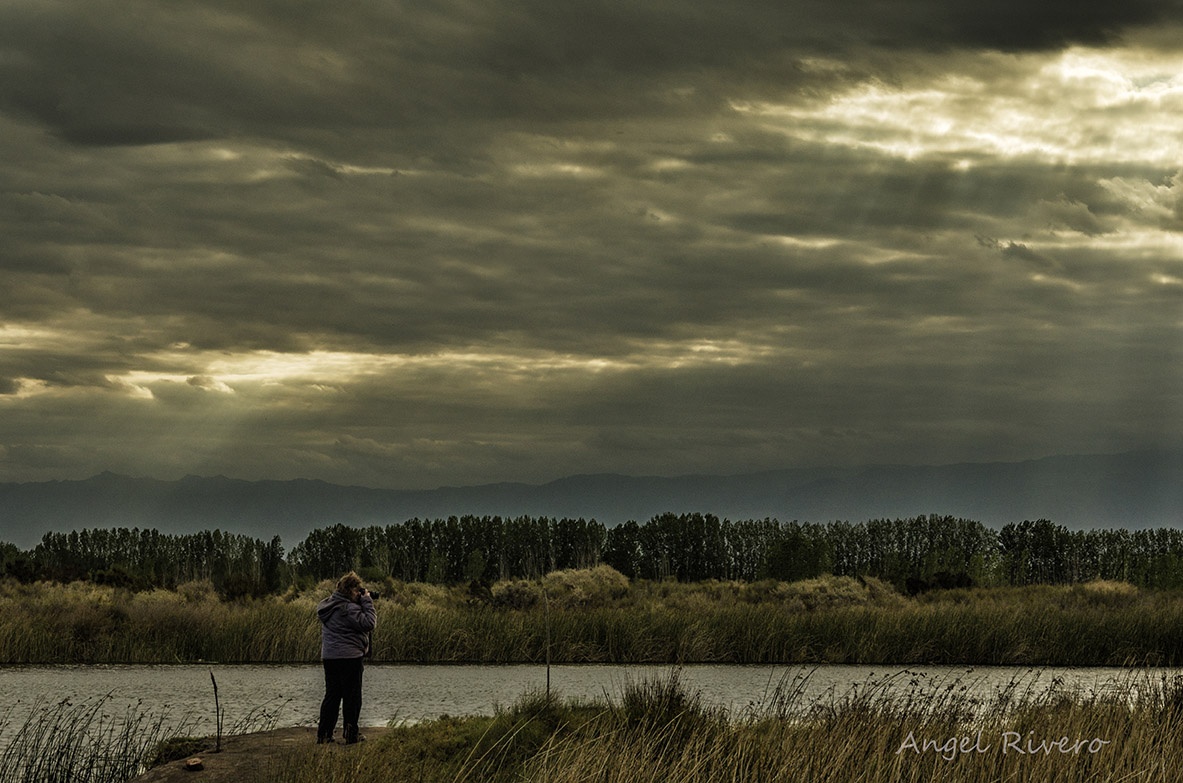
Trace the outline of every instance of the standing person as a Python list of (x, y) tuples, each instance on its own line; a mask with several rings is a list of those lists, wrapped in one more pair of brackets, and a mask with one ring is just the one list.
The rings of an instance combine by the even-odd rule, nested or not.
[(376, 626), (376, 612), (371, 594), (363, 587), (359, 576), (351, 571), (339, 578), (334, 592), (318, 604), (317, 614), (322, 626), (321, 656), (325, 674), (325, 695), (320, 710), (317, 743), (332, 743), (339, 707), (343, 704), (344, 740), (347, 745), (359, 741), (358, 724), (362, 701), (363, 660), (368, 651), (371, 635)]

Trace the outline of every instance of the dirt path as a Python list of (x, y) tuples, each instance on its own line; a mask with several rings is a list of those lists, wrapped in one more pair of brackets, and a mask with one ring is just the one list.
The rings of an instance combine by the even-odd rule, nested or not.
[[(152, 769), (142, 775), (132, 779), (129, 783), (232, 783), (265, 771), (283, 754), (296, 747), (315, 744), (316, 727), (295, 727), (223, 738), (221, 752), (213, 753), (214, 741), (211, 737), (206, 750), (192, 754), (186, 758), (200, 758), (204, 768), (198, 771), (190, 771), (185, 768), (186, 759), (169, 762)], [(388, 729), (380, 727), (363, 728), (363, 734), (372, 739), (385, 733)], [(351, 752), (353, 747), (338, 745), (324, 750), (328, 752)]]

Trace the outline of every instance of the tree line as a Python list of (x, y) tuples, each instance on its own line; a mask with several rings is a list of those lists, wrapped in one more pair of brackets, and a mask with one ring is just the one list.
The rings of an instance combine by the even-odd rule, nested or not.
[(1081, 583), (1097, 579), (1125, 581), (1148, 588), (1183, 587), (1183, 532), (1172, 528), (1073, 530), (1045, 519), (1008, 524), (996, 530), (977, 521), (933, 515), (902, 519), (820, 523), (780, 522), (773, 519), (732, 521), (709, 514), (664, 514), (643, 523), (632, 521), (610, 528), (593, 520), (540, 517), (465, 516), (356, 528), (338, 524), (315, 530), (286, 554), (279, 536), (266, 540), (216, 530), (171, 535), (148, 529), (94, 529), (46, 534), (31, 551), (0, 543), (0, 575), (26, 582), (83, 580), (137, 589), (173, 586), (207, 579), (224, 598), (277, 593), (291, 585), (306, 586), (354, 569), (366, 578), (450, 584), (536, 578), (551, 571), (608, 564), (630, 578), (657, 580), (799, 580), (826, 574), (881, 578), (911, 593), (935, 587)]
[(245, 535), (214, 530), (179, 535), (162, 533), (153, 529), (112, 528), (46, 533), (33, 549), (24, 552), (11, 544), (0, 544), (0, 574), (23, 582), (42, 581), (68, 582), (85, 581), (135, 589), (162, 587), (171, 589), (184, 582), (209, 581), (226, 598), (279, 592), (286, 587), (292, 575), (279, 536), (266, 541)]

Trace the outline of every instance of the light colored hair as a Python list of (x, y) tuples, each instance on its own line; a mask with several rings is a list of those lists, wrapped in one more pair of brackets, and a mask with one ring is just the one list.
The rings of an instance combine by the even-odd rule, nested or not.
[(354, 572), (350, 571), (342, 576), (338, 581), (336, 585), (336, 591), (345, 595), (349, 595), (352, 590), (361, 586), (362, 582), (361, 578)]

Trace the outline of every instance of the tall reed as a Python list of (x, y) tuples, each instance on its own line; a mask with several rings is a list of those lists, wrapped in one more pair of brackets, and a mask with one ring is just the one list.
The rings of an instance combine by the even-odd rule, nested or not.
[(942, 780), (976, 783), (996, 781), (1183, 781), (1183, 745), (1176, 740), (1183, 723), (1183, 684), (1147, 672), (1131, 676), (1122, 689), (1106, 694), (1070, 691), (1056, 684), (1034, 690), (1017, 680), (986, 701), (973, 699), (953, 681), (936, 688), (887, 688), (885, 683), (868, 683), (826, 703), (802, 703), (800, 683), (787, 683), (765, 707), (730, 716), (685, 692), (676, 677), (630, 684), (617, 702), (567, 703), (530, 693), (514, 706), (491, 717), (451, 718), (396, 729), (359, 749), (301, 748), (256, 780), (297, 783), (489, 781), (648, 783), (693, 783), (838, 780), (865, 783)]
[[(541, 582), (502, 582), (483, 595), (458, 587), (394, 583), (384, 584), (373, 648), (375, 662), (543, 662), (549, 653), (553, 662), (679, 663), (683, 662), (1076, 665), (1183, 665), (1183, 605), (1179, 592), (1142, 590), (1116, 584), (951, 590), (908, 599), (873, 579), (825, 578), (796, 583), (701, 583), (629, 582), (600, 568), (597, 573), (560, 572)], [(208, 586), (192, 583), (177, 591), (134, 592), (78, 583), (66, 585), (0, 583), (0, 663), (314, 662), (320, 651), (315, 605), (328, 589), (222, 603)], [(550, 599), (549, 618), (542, 602), (543, 584)]]
[(167, 714), (143, 711), (140, 703), (119, 708), (110, 697), (105, 697), (75, 702), (69, 700), (35, 705), (21, 721), (15, 721), (11, 709), (0, 721), (0, 783), (123, 783), (143, 770), (158, 744), (173, 733), (185, 733), (191, 723), (183, 719), (174, 722)]

